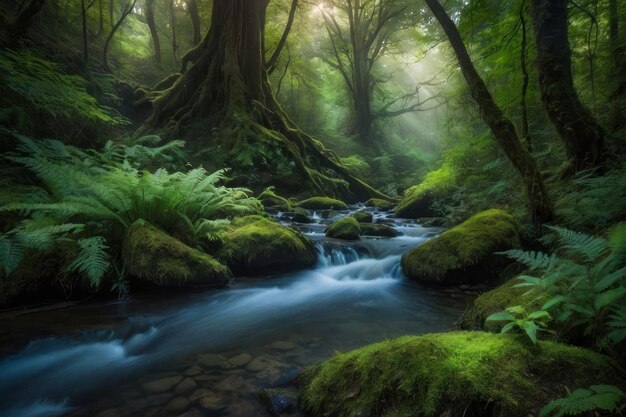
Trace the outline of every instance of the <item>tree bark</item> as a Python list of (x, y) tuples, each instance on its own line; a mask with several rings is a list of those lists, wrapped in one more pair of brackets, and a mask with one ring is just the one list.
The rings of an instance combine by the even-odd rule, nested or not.
[(530, 216), (535, 224), (547, 223), (554, 219), (554, 213), (551, 200), (546, 189), (540, 172), (534, 159), (522, 144), (517, 133), (514, 125), (502, 112), (489, 92), (485, 83), (476, 70), (459, 33), (454, 23), (437, 0), (426, 0), (427, 4), (444, 30), (455, 52), (463, 75), (469, 87), (473, 98), (479, 107), (482, 118), (490, 128), (495, 139), (519, 174), (524, 184), (528, 200)]
[(575, 171), (596, 167), (602, 162), (606, 133), (604, 129), (594, 118), (590, 112), (581, 102), (574, 88), (571, 64), (571, 52), (568, 39), (568, 0), (531, 0), (531, 11), (535, 37), (539, 85), (543, 104), (548, 116), (564, 143), (565, 149)]
[(200, 43), (201, 39), (200, 17), (197, 2), (197, 0), (186, 0), (186, 2), (191, 21), (192, 25), (193, 36), (192, 40), (194, 47)]
[[(279, 180), (289, 181), (292, 186), (301, 191), (305, 189), (328, 193), (339, 192), (338, 187), (343, 180), (348, 184), (352, 195), (356, 199), (369, 198), (375, 195), (385, 197), (351, 175), (325, 152), (321, 145), (295, 127), (273, 96), (263, 57), (263, 37), (268, 0), (214, 0), (212, 22), (208, 33), (192, 55), (188, 68), (173, 86), (154, 102), (152, 114), (138, 134), (154, 131), (179, 136), (192, 131), (197, 142), (199, 131), (210, 132), (215, 128), (219, 132), (218, 136), (229, 149), (250, 150), (257, 146), (270, 146), (293, 163), (291, 175), (280, 175)], [(253, 155), (254, 168), (247, 167), (246, 171), (262, 172), (261, 155)], [(328, 169), (337, 174), (337, 179), (328, 177)], [(236, 162), (237, 155), (231, 155), (229, 164)], [(250, 142), (247, 148), (237, 147)], [(213, 136), (207, 135), (203, 140), (209, 140)], [(275, 172), (272, 180), (278, 179)]]
[(612, 52), (616, 78), (616, 86), (609, 99), (612, 107), (611, 124), (610, 129), (614, 132), (626, 128), (626, 68), (625, 47), (623, 42), (620, 38), (620, 13), (618, 0), (609, 0), (609, 34)]
[(161, 62), (161, 48), (160, 41), (156, 25), (154, 14), (154, 0), (146, 0), (146, 20), (148, 25), (152, 40), (152, 44), (154, 52), (154, 59), (159, 65)]
[(21, 7), (17, 15), (9, 25), (8, 32), (9, 36), (14, 40), (26, 33), (33, 19), (41, 10), (46, 0), (30, 0), (26, 5)]
[(178, 48), (176, 34), (176, 17), (175, 0), (170, 0), (170, 22), (172, 34), (172, 52), (174, 61), (178, 66), (178, 61), (177, 52)]

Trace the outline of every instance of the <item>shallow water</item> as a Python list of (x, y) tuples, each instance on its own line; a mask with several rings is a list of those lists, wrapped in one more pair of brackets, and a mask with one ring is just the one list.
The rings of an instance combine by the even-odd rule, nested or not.
[[(89, 304), (60, 310), (25, 315), (0, 322), (4, 358), (0, 362), (0, 417), (83, 416), (122, 417), (129, 416), (222, 416), (243, 417), (268, 415), (254, 394), (258, 389), (285, 385), (306, 366), (342, 351), (387, 338), (450, 329), (467, 304), (471, 295), (459, 290), (438, 290), (421, 287), (405, 279), (399, 266), (401, 254), (438, 233), (438, 229), (424, 228), (410, 221), (391, 219), (380, 213), (375, 213), (375, 221), (389, 223), (404, 234), (392, 239), (365, 238), (354, 244), (323, 238), (323, 230), (330, 221), (347, 213), (315, 213), (316, 224), (296, 226), (318, 243), (319, 259), (316, 268), (284, 275), (245, 280), (226, 290), (196, 293), (152, 294), (114, 303)], [(290, 221), (279, 212), (277, 217), (286, 224)]]

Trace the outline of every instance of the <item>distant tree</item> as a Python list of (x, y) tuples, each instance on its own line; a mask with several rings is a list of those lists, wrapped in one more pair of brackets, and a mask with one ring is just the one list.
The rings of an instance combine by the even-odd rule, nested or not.
[(531, 154), (523, 146), (514, 125), (503, 113), (492, 97), (485, 83), (476, 70), (455, 24), (437, 0), (425, 0), (428, 6), (441, 25), (449, 40), (458, 60), (461, 71), (470, 89), (471, 95), (478, 105), (483, 119), (490, 129), (495, 139), (519, 174), (525, 186), (529, 207), (529, 212), (535, 224), (547, 223), (554, 219), (554, 213), (552, 203), (537, 165)]
[(595, 119), (589, 110), (582, 104), (574, 87), (572, 72), (571, 53), (568, 37), (568, 0), (531, 0), (531, 14), (534, 30), (536, 49), (536, 62), (542, 102), (548, 116), (565, 145), (565, 149), (572, 163), (573, 170), (578, 171), (597, 166), (603, 159), (604, 147), (607, 135), (606, 131)]
[(373, 103), (374, 92), (383, 80), (374, 75), (375, 68), (380, 59), (393, 49), (393, 35), (412, 24), (407, 21), (407, 2), (396, 0), (329, 0), (319, 5), (329, 37), (330, 49), (324, 60), (341, 74), (351, 98), (352, 116), (349, 133), (357, 135), (364, 145), (376, 145), (372, 140), (372, 126), (377, 119), (392, 117), (423, 109), (423, 105), (432, 98), (423, 101), (419, 101), (419, 89), (382, 104), (379, 108), (375, 109)]

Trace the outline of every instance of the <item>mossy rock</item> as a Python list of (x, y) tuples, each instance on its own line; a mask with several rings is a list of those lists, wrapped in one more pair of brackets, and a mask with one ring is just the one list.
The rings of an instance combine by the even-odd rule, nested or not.
[(373, 215), (371, 213), (364, 211), (359, 211), (355, 213), (350, 216), (354, 218), (360, 223), (372, 223), (373, 219)]
[(508, 307), (513, 306), (522, 305), (528, 302), (527, 297), (522, 296), (528, 291), (528, 288), (514, 288), (515, 285), (521, 282), (516, 279), (511, 279), (499, 287), (481, 294), (474, 300), (473, 304), (464, 314), (459, 323), (461, 329), (474, 330), (499, 330), (502, 323), (494, 321), (485, 322), (486, 318), (493, 314), (504, 310)]
[(360, 238), (361, 230), (361, 226), (357, 220), (352, 217), (345, 217), (334, 222), (327, 228), (326, 232), (326, 236), (328, 237), (346, 240), (357, 240)]
[(418, 186), (413, 186), (406, 190), (403, 198), (394, 211), (395, 216), (401, 218), (406, 218), (435, 217), (436, 214), (431, 207), (437, 195), (437, 191), (430, 188), (423, 189), (425, 188)]
[(272, 188), (268, 188), (258, 195), (257, 199), (261, 201), (262, 205), (266, 208), (271, 208), (276, 209), (282, 211), (291, 211), (292, 207), (290, 202), (285, 198), (278, 195), (274, 192)]
[(300, 233), (261, 216), (253, 215), (235, 219), (231, 224), (223, 245), (218, 255), (235, 273), (256, 274), (294, 269), (312, 266), (317, 260), (317, 255), (314, 243)]
[(386, 200), (381, 199), (377, 198), (371, 198), (365, 202), (365, 206), (368, 207), (372, 207), (384, 210), (392, 209), (393, 208), (395, 204)]
[(231, 274), (229, 269), (211, 256), (188, 246), (148, 223), (139, 219), (130, 226), (124, 239), (122, 255), (130, 275), (141, 280), (163, 287), (180, 287), (190, 285), (199, 285), (217, 287), (227, 286), (231, 280)]
[(298, 203), (298, 206), (310, 210), (338, 210), (347, 209), (347, 205), (343, 202), (339, 200), (327, 197), (323, 197), (312, 197), (302, 201)]
[(361, 236), (366, 236), (389, 237), (396, 237), (402, 234), (390, 226), (383, 224), (372, 224), (360, 223), (361, 231)]
[(497, 277), (499, 271), (508, 263), (505, 257), (494, 253), (519, 246), (518, 225), (514, 217), (504, 211), (496, 209), (491, 209), (478, 214), (438, 236), (411, 250), (402, 257), (402, 267), (407, 277), (424, 282), (440, 284), (459, 284), (489, 281)]
[(404, 337), (370, 345), (354, 351), (337, 355), (325, 362), (307, 369), (302, 377), (301, 400), (300, 405), (307, 416), (353, 417), (357, 416), (388, 417), (493, 416), (522, 417), (537, 413), (543, 405), (562, 394), (562, 386), (585, 387), (594, 384), (618, 383), (607, 358), (591, 351), (554, 342), (542, 341), (536, 348), (519, 335), (478, 332), (452, 332)]

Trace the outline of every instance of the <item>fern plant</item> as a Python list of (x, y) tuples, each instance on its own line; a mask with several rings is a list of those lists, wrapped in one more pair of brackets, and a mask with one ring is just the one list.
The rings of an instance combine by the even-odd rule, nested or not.
[(626, 410), (626, 396), (623, 391), (617, 387), (610, 385), (594, 385), (589, 388), (580, 388), (570, 393), (566, 397), (557, 399), (552, 401), (542, 408), (538, 417), (554, 417), (575, 416), (585, 414), (592, 412), (603, 412), (611, 414), (603, 414), (613, 416), (622, 415), (622, 411)]
[(501, 330), (503, 334), (516, 329), (526, 335), (533, 344), (537, 344), (537, 333), (546, 329), (551, 318), (550, 314), (544, 310), (540, 310), (529, 312), (522, 306), (514, 306), (506, 308), (504, 312), (495, 313), (489, 316), (485, 321), (501, 321), (506, 323)]
[(517, 277), (520, 283), (514, 286), (528, 288), (530, 303), (542, 302), (542, 309), (548, 312), (566, 333), (580, 331), (585, 336), (605, 347), (623, 341), (626, 335), (626, 315), (623, 310), (626, 300), (626, 225), (621, 224), (612, 231), (607, 239), (558, 227), (549, 227), (554, 233), (546, 238), (546, 243), (556, 244), (556, 250), (551, 254), (513, 250), (503, 253), (526, 266), (535, 274)]
[[(22, 218), (13, 229), (0, 238), (0, 265), (8, 275), (16, 270), (27, 249), (50, 252), (63, 241), (71, 241), (77, 252), (75, 259), (67, 265), (65, 272), (75, 272), (83, 276), (94, 286), (98, 286), (109, 269), (111, 253), (120, 249), (110, 247), (109, 242), (119, 242), (130, 225), (137, 220), (142, 219), (197, 246), (220, 239), (230, 217), (261, 212), (262, 208), (258, 200), (249, 196), (249, 190), (242, 188), (228, 188), (218, 184), (224, 179), (225, 169), (210, 174), (200, 167), (185, 173), (181, 172), (169, 173), (164, 167), (153, 172), (137, 168), (141, 163), (161, 157), (171, 150), (178, 150), (180, 144), (151, 148), (138, 143), (130, 150), (122, 145), (111, 145), (103, 152), (86, 152), (54, 140), (38, 140), (16, 135), (20, 143), (16, 151), (4, 157), (10, 161), (25, 168), (36, 177), (39, 186), (17, 187), (19, 191), (12, 201), (0, 202), (0, 212), (13, 212)], [(148, 138), (143, 143), (156, 144), (156, 139)]]

